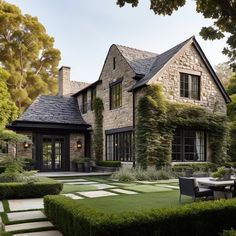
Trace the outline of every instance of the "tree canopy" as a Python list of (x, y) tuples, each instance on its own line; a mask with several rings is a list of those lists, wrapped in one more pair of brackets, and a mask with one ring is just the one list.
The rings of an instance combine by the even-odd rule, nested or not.
[(27, 14), (24, 15), (19, 8), (2, 0), (0, 0), (0, 65), (11, 74), (7, 80), (7, 85), (12, 98), (17, 106), (22, 110), (28, 105), (40, 94), (46, 94), (55, 93), (57, 89), (57, 82), (56, 78), (57, 72), (57, 68), (60, 58), (60, 54), (59, 50), (54, 48), (54, 39), (47, 34), (43, 25), (39, 23), (38, 19)]
[(11, 121), (16, 118), (17, 114), (17, 108), (13, 101), (12, 102), (11, 97), (8, 91), (8, 89), (6, 83), (7, 79), (9, 76), (9, 74), (4, 70), (0, 68), (0, 129), (4, 127), (5, 125)]
[[(204, 39), (214, 40), (215, 39), (220, 39), (227, 36), (227, 44), (228, 46), (223, 49), (223, 53), (229, 57), (229, 63), (234, 70), (236, 70), (236, 0), (195, 0), (196, 4), (196, 10), (198, 13), (202, 13), (205, 18), (209, 18), (213, 20), (213, 25), (208, 27), (202, 27), (200, 34)], [(154, 11), (155, 14), (162, 15), (171, 15), (172, 13), (185, 5), (187, 1), (185, 0), (150, 0), (150, 9)], [(140, 0), (117, 0), (117, 4), (121, 7), (125, 5), (126, 3), (130, 4), (134, 7), (138, 6)]]

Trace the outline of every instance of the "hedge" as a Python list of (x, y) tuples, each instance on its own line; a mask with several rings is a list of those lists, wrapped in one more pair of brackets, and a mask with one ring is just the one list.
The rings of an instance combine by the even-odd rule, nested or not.
[(214, 236), (226, 229), (226, 230), (236, 226), (235, 216), (236, 214), (236, 199), (209, 201), (187, 204), (183, 206), (172, 208), (167, 208), (151, 209), (144, 211), (116, 213), (106, 213), (88, 207), (82, 204), (81, 202), (70, 199), (64, 196), (46, 196), (44, 199), (45, 210), (46, 216), (58, 226), (65, 236), (121, 236), (125, 235), (136, 236), (140, 236), (144, 235), (149, 236), (171, 236), (169, 235), (181, 236), (185, 235), (192, 236)]
[(183, 172), (187, 170), (185, 169), (192, 169), (194, 171), (205, 171), (203, 172), (213, 171), (217, 169), (217, 165), (213, 163), (205, 162), (207, 163), (190, 163), (176, 164), (172, 166), (172, 170), (176, 172)]
[(232, 229), (230, 230), (226, 230), (220, 235), (223, 236), (236, 236), (236, 230)]
[(96, 163), (98, 166), (107, 167), (120, 167), (121, 166), (121, 162), (119, 161), (99, 161)]
[(39, 181), (41, 182), (29, 183), (0, 183), (0, 199), (4, 199), (25, 198), (33, 198), (42, 197), (46, 195), (53, 195), (58, 194), (62, 191), (63, 185), (64, 184), (54, 181)]

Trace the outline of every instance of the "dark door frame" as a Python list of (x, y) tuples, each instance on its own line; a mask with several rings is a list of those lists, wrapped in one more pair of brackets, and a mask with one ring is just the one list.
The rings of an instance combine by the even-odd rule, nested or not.
[[(69, 171), (70, 169), (70, 141), (69, 134), (62, 134), (40, 133), (36, 133), (35, 136), (35, 150), (36, 168), (39, 169), (41, 171), (48, 171), (46, 172), (53, 171), (51, 172), (60, 171)], [(52, 145), (55, 145), (55, 138), (58, 137), (63, 138), (64, 140), (64, 144), (62, 150), (62, 157), (61, 162), (62, 168), (60, 169), (54, 169), (56, 168), (48, 169), (44, 169), (43, 166), (43, 156), (42, 158), (43, 152), (43, 137), (51, 137), (53, 141), (54, 144)], [(51, 151), (55, 152), (55, 148)], [(56, 163), (53, 163), (53, 167), (55, 167), (54, 164)], [(55, 155), (55, 153), (52, 154)]]

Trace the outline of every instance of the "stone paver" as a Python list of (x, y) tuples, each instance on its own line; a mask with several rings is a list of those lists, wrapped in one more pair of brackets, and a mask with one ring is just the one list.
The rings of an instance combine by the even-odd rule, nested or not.
[(66, 194), (61, 194), (74, 200), (76, 200), (82, 199), (84, 198), (77, 195), (70, 193)]
[(44, 231), (42, 232), (25, 233), (15, 234), (12, 236), (63, 236), (61, 232), (57, 231)]
[(35, 198), (33, 199), (22, 199), (8, 200), (10, 211), (19, 211), (35, 209), (44, 209), (43, 198)]
[(121, 189), (113, 189), (111, 190), (118, 193), (129, 194), (127, 195), (139, 194), (136, 192), (127, 190)]
[(99, 190), (105, 189), (112, 188), (116, 187), (108, 184), (93, 184), (91, 185), (95, 187)]
[(5, 227), (5, 231), (8, 232), (18, 231), (23, 230), (33, 229), (42, 228), (51, 227), (54, 225), (51, 222), (47, 221), (42, 221), (40, 222), (24, 223), (20, 224), (6, 225)]
[(77, 193), (86, 197), (92, 198), (103, 197), (109, 196), (113, 196), (117, 195), (117, 194), (101, 190), (97, 190), (99, 191), (93, 191), (81, 192), (77, 192)]
[(72, 182), (66, 183), (64, 184), (73, 185), (86, 185), (97, 184), (97, 182), (84, 182), (80, 181), (82, 182)]
[(46, 217), (43, 212), (39, 211), (27, 211), (25, 212), (21, 212), (7, 213), (8, 218), (10, 222), (13, 221), (27, 220), (34, 219), (41, 219), (46, 218)]
[(1, 200), (0, 202), (0, 212), (4, 212), (4, 210), (3, 205)]
[(57, 181), (65, 183), (79, 182), (82, 181), (88, 181), (85, 179), (64, 179), (60, 180), (57, 180)]

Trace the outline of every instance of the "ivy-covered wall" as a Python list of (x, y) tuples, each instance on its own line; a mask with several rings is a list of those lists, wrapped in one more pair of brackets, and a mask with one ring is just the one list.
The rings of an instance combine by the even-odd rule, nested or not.
[(161, 86), (157, 85), (152, 85), (145, 88), (144, 95), (139, 101), (138, 106), (138, 111), (136, 131), (136, 152), (137, 164), (145, 169), (149, 165), (154, 165), (158, 168), (171, 162), (172, 144), (173, 136), (176, 128), (187, 128), (203, 130), (207, 131), (208, 137), (208, 144), (210, 151), (209, 161), (216, 163), (220, 163), (227, 159), (226, 148), (227, 126), (226, 116), (211, 112), (199, 106), (167, 101), (163, 95)]

